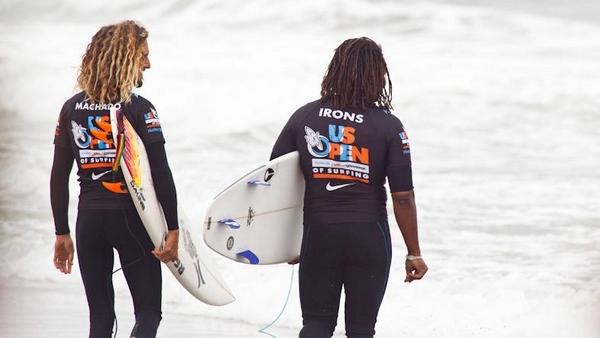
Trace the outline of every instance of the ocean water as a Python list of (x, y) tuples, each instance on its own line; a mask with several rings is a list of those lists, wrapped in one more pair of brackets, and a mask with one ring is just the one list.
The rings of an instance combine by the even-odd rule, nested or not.
[[(210, 200), (231, 181), (267, 159), (278, 132), (294, 109), (318, 97), (320, 82), (335, 47), (347, 37), (368, 36), (382, 44), (394, 85), (394, 106), (411, 139), (422, 251), (431, 270), (422, 282), (403, 284), (404, 243), (396, 226), (392, 230), (394, 253), (390, 280), (377, 325), (378, 337), (600, 337), (600, 27), (591, 20), (600, 8), (592, 0), (570, 5), (561, 0), (494, 4), (489, 1), (305, 1), (229, 0), (153, 2), (148, 0), (95, 2), (2, 0), (0, 4), (0, 121), (3, 131), (0, 146), (0, 265), (0, 336), (33, 337), (63, 330), (57, 311), (77, 323), (64, 337), (85, 336), (85, 301), (77, 268), (71, 276), (60, 275), (52, 266), (53, 227), (48, 191), (54, 125), (63, 102), (75, 92), (75, 78), (82, 53), (99, 26), (127, 18), (137, 19), (148, 27), (152, 66), (139, 93), (155, 103), (161, 118), (179, 198), (189, 217), (200, 221)], [(164, 269), (164, 328), (180, 323), (178, 335), (193, 337), (261, 337), (256, 331), (274, 319), (284, 304), (292, 272), (288, 265), (251, 267), (231, 262), (216, 255), (212, 257), (237, 297), (236, 303), (215, 309), (191, 298)], [(269, 332), (279, 337), (293, 337), (302, 323), (295, 279), (287, 309)], [(118, 335), (124, 337), (132, 320), (127, 288), (122, 276), (116, 274), (117, 314), (123, 323)], [(71, 219), (73, 228), (78, 189), (74, 177), (71, 183)], [(336, 336), (344, 335), (342, 309)]]

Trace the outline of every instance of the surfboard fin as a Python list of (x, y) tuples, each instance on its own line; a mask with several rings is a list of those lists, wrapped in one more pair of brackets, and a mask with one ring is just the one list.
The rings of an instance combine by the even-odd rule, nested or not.
[(237, 253), (237, 255), (243, 257), (247, 259), (250, 263), (251, 264), (255, 265), (259, 263), (259, 258), (250, 250), (247, 250)]
[(219, 220), (218, 223), (220, 224), (229, 226), (230, 228), (235, 230), (240, 228), (240, 224), (234, 220), (232, 219), (222, 219), (224, 220)]
[(248, 186), (249, 185), (259, 186), (257, 185), (264, 186), (271, 186), (271, 183), (265, 181), (257, 180), (254, 179), (247, 182)]

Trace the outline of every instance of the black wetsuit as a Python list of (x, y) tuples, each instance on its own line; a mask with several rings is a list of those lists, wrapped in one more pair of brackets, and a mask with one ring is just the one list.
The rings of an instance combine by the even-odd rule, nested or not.
[[(69, 200), (68, 181), (73, 162), (77, 163), (80, 188), (76, 233), (76, 243), (79, 265), (90, 311), (90, 337), (110, 337), (114, 319), (114, 292), (112, 282), (112, 275), (114, 255), (113, 248), (117, 249), (125, 277), (133, 298), (136, 320), (132, 337), (155, 337), (161, 317), (161, 274), (160, 263), (150, 252), (154, 247), (135, 209), (130, 196), (126, 189), (121, 171), (113, 172), (112, 168), (116, 157), (116, 146), (113, 139), (109, 114), (111, 105), (101, 105), (87, 101), (84, 93), (78, 93), (63, 105), (56, 128), (54, 159), (51, 176), (51, 201), (57, 235), (69, 234), (68, 205)], [(156, 112), (152, 104), (141, 96), (133, 95), (130, 103), (121, 104), (123, 114), (130, 121), (146, 147), (157, 196), (162, 207), (170, 230), (178, 228), (176, 191), (166, 156), (162, 131)]]
[(287, 123), (274, 146), (271, 158), (275, 158), (292, 151), (299, 150), (301, 167), (306, 181), (304, 204), (304, 234), (301, 252), (300, 271), (300, 296), (304, 326), (299, 337), (331, 337), (335, 329), (342, 284), (346, 295), (345, 304), (346, 332), (348, 337), (373, 337), (378, 312), (386, 287), (391, 259), (391, 246), (386, 208), (386, 191), (384, 186), (387, 176), (391, 192), (412, 190), (413, 186), (409, 143), (401, 122), (387, 110), (374, 107), (366, 110), (347, 109), (335, 111), (327, 102), (315, 101), (304, 106), (294, 113)]

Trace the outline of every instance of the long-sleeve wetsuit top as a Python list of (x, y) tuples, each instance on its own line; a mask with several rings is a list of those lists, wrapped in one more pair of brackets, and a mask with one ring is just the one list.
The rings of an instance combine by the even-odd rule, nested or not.
[[(50, 182), (51, 202), (54, 218), (56, 234), (69, 234), (68, 217), (68, 205), (69, 199), (68, 180), (74, 159), (77, 165), (80, 187), (78, 210), (88, 210), (134, 208), (133, 202), (127, 190), (121, 169), (112, 171), (117, 151), (113, 138), (110, 119), (110, 109), (113, 104), (97, 104), (89, 101), (84, 92), (80, 92), (65, 102), (59, 116), (54, 137), (55, 150)], [(144, 143), (150, 164), (154, 187), (165, 216), (169, 230), (178, 229), (177, 203), (176, 190), (166, 156), (163, 133), (155, 108), (149, 101), (142, 97), (134, 94), (130, 103), (121, 104), (123, 114), (129, 120)]]
[(295, 112), (284, 127), (275, 144), (271, 155), (272, 159), (296, 150), (300, 152), (300, 163), (306, 182), (304, 201), (304, 223), (321, 224), (348, 222), (379, 221), (387, 219), (385, 182), (387, 177), (392, 192), (413, 190), (410, 150), (407, 135), (400, 120), (388, 110), (374, 107), (366, 110), (335, 110), (329, 103), (319, 100), (307, 104)]

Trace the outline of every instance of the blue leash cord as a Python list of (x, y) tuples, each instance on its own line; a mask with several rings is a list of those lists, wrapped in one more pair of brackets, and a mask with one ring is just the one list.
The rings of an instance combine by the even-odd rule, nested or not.
[(258, 331), (258, 332), (269, 336), (274, 338), (278, 338), (276, 336), (266, 331), (269, 328), (277, 322), (284, 312), (284, 311), (287, 306), (290, 296), (293, 285), (294, 275), (295, 271), (295, 267), (296, 266), (292, 265), (292, 270), (289, 287), (286, 299), (282, 309), (275, 319), (269, 324), (259, 330)]

